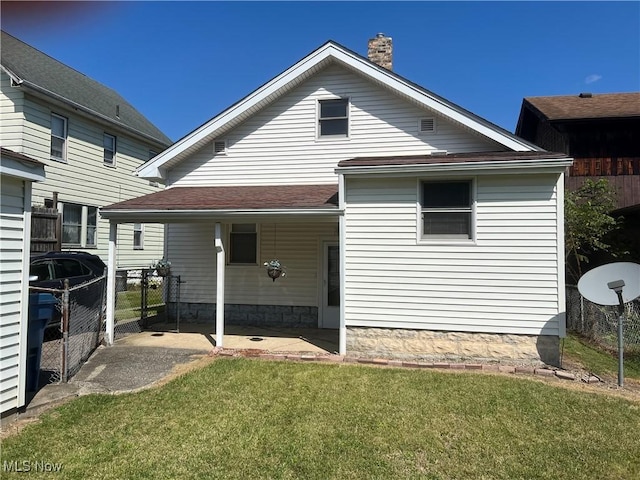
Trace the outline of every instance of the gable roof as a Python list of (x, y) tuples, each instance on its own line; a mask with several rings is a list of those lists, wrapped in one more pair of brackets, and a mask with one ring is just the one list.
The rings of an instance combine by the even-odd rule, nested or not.
[(128, 131), (135, 135), (143, 136), (165, 149), (172, 141), (118, 93), (81, 73), (45, 54), (7, 33), (2, 30), (1, 45), (1, 66), (12, 79), (13, 84), (30, 89), (38, 94), (48, 96)]
[(330, 64), (338, 64), (366, 78), (370, 81), (391, 91), (423, 108), (430, 109), (446, 117), (450, 120), (496, 142), (513, 151), (533, 151), (539, 148), (490, 122), (378, 65), (333, 41), (329, 41), (283, 72), (178, 141), (166, 150), (136, 170), (137, 175), (148, 178), (162, 178), (164, 172), (213, 139), (222, 135), (297, 86)]
[(39, 161), (20, 153), (8, 149), (0, 146), (0, 174), (19, 178), (24, 180), (35, 181), (45, 181), (45, 164)]
[(528, 97), (524, 99), (523, 107), (528, 104), (540, 113), (542, 117), (552, 121), (563, 120), (593, 119), (602, 118), (640, 117), (640, 91), (630, 93), (594, 94), (586, 94), (567, 96)]

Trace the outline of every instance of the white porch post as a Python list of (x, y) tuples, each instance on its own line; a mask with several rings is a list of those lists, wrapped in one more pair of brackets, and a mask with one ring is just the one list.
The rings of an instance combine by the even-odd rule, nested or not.
[(106, 323), (106, 341), (108, 345), (113, 345), (114, 341), (115, 309), (115, 304), (116, 296), (115, 292), (116, 280), (116, 259), (117, 237), (117, 224), (112, 220), (110, 220), (109, 240), (107, 274), (107, 300)]
[(222, 240), (221, 227), (221, 223), (215, 223), (215, 242), (217, 266), (216, 271), (216, 346), (223, 348), (224, 324), (224, 311), (225, 301), (224, 297), (225, 293), (224, 287), (225, 271), (225, 252)]
[(339, 324), (339, 349), (338, 351), (340, 355), (346, 355), (346, 340), (347, 332), (345, 318), (345, 293), (346, 263), (345, 248), (346, 244), (345, 217), (345, 207), (346, 203), (345, 192), (345, 183), (344, 174), (339, 174), (339, 190), (338, 194), (340, 215), (339, 218), (339, 244), (340, 280), (340, 308), (339, 313), (340, 317)]

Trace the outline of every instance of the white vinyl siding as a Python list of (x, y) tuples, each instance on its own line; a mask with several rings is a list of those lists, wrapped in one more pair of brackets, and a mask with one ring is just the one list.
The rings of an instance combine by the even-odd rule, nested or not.
[(424, 244), (417, 241), (419, 194), (417, 178), (385, 179), (346, 179), (345, 314), (347, 326), (391, 327), (474, 332), (559, 335), (561, 327), (558, 292), (559, 271), (556, 187), (557, 175), (477, 176), (477, 219), (475, 244), (439, 245)]
[[(351, 72), (338, 66), (331, 66), (320, 72), (271, 105), (258, 112), (243, 124), (224, 134), (227, 144), (226, 155), (213, 155), (213, 145), (209, 145), (174, 167), (168, 174), (168, 184), (178, 186), (253, 185), (338, 183), (334, 170), (340, 160), (361, 156), (425, 154), (433, 150), (446, 150), (450, 152), (474, 152), (505, 150), (496, 144), (480, 137), (444, 118), (438, 118), (437, 132), (432, 134), (419, 134), (419, 119), (435, 116), (434, 112), (424, 110)], [(349, 138), (317, 139), (317, 116), (319, 99), (349, 97)]]
[[(51, 109), (41, 101), (28, 96), (23, 99), (22, 114), (23, 119), (22, 146), (17, 151), (45, 163), (47, 175), (46, 181), (33, 184), (33, 205), (43, 205), (46, 200), (51, 200), (53, 192), (59, 192), (59, 202), (100, 207), (146, 194), (159, 191), (159, 187), (150, 186), (147, 180), (138, 178), (132, 175), (133, 170), (149, 159), (150, 145), (123, 134), (117, 137), (118, 158), (117, 165), (105, 174), (104, 160), (104, 127), (72, 112), (56, 108), (56, 112), (68, 118), (67, 154), (65, 163), (50, 160)], [(117, 264), (118, 268), (146, 267), (163, 255), (164, 225), (147, 224), (145, 228), (145, 250), (133, 248), (133, 224), (123, 224), (118, 227), (118, 243)], [(98, 255), (106, 262), (108, 257), (108, 244), (109, 226), (108, 221), (101, 219), (98, 213), (95, 247), (90, 247), (86, 250)], [(15, 89), (3, 84), (3, 99), (8, 99)]]
[(25, 358), (21, 358), (21, 350), (25, 352), (24, 343), (26, 339), (26, 327), (23, 321), (23, 316), (26, 321), (26, 307), (23, 303), (23, 263), (25, 226), (24, 221), (25, 181), (2, 175), (0, 188), (1, 196), (0, 223), (0, 412), (4, 412), (21, 406), (24, 397), (20, 392), (20, 371), (24, 372)]
[[(337, 219), (335, 223), (264, 223), (257, 226), (259, 232), (258, 265), (227, 265), (225, 272), (225, 304), (314, 306), (318, 306), (318, 279), (320, 239), (337, 240)], [(167, 226), (168, 246), (167, 258), (172, 264), (172, 273), (187, 282), (181, 285), (181, 301), (189, 303), (216, 303), (216, 253), (213, 243), (214, 223), (206, 224), (171, 224)], [(263, 263), (277, 258), (286, 269), (286, 277), (273, 282), (268, 276)], [(229, 225), (224, 225), (228, 232)]]
[(22, 113), (24, 102), (24, 94), (20, 89), (12, 88), (10, 77), (2, 71), (0, 71), (0, 145), (13, 151), (18, 152), (22, 152), (24, 123), (24, 117)]

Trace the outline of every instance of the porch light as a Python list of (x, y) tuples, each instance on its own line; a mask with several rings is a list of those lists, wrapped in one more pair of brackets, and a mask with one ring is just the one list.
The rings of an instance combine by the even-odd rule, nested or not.
[(267, 269), (267, 273), (270, 278), (274, 281), (278, 278), (286, 276), (286, 271), (285, 273), (284, 268), (277, 259), (275, 259), (268, 262), (265, 262), (264, 265)]

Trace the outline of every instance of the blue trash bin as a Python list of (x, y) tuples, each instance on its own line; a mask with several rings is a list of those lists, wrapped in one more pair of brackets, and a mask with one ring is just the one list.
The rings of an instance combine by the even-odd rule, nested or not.
[(52, 319), (56, 310), (56, 306), (58, 302), (55, 296), (49, 293), (31, 293), (29, 297), (28, 333), (27, 338), (27, 355), (26, 388), (27, 392), (34, 392), (38, 389), (42, 347), (44, 339), (44, 333), (47, 325)]

